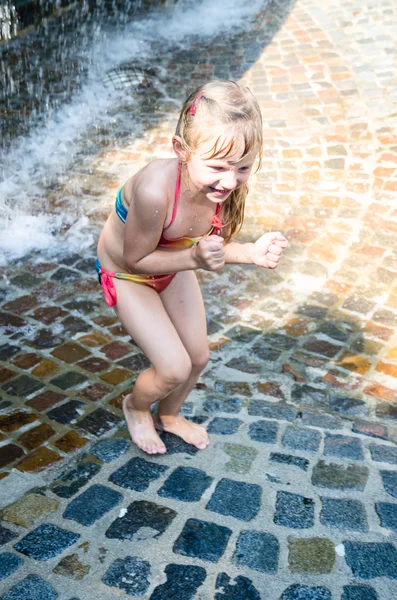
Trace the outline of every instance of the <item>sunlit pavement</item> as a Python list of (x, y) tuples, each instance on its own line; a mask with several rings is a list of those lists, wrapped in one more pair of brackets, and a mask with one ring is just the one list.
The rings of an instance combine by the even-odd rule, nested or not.
[[(146, 456), (129, 443), (121, 412), (121, 397), (147, 362), (103, 302), (93, 267), (95, 248), (48, 263), (37, 264), (33, 256), (2, 270), (6, 283), (1, 302), (5, 341), (1, 347), (0, 494), (2, 510), (0, 569), (2, 600), (106, 600), (123, 597), (167, 600), (390, 600), (397, 596), (397, 242), (397, 132), (396, 43), (397, 11), (395, 3), (301, 2), (273, 4), (258, 16), (250, 31), (207, 44), (193, 43), (191, 49), (162, 57), (169, 99), (155, 92), (142, 109), (143, 136), (137, 140), (122, 135), (75, 165), (61, 189), (49, 191), (49, 199), (61, 208), (70, 193), (84, 197), (96, 234), (114, 200), (116, 190), (135, 169), (154, 157), (168, 156), (178, 103), (194, 85), (215, 77), (240, 79), (255, 92), (264, 114), (265, 142), (262, 168), (252, 182), (242, 240), (252, 239), (268, 230), (281, 230), (291, 243), (277, 272), (232, 266), (220, 274), (199, 274), (208, 312), (212, 362), (185, 406), (184, 414), (209, 427), (212, 445), (204, 452), (196, 452), (172, 436), (164, 437), (168, 451), (163, 457)], [(119, 123), (121, 133), (128, 128), (128, 114)]]

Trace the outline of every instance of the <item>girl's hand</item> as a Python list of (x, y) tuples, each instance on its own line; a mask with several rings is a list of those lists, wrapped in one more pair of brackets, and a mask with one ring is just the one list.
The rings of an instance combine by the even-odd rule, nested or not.
[(253, 261), (255, 265), (273, 269), (277, 267), (283, 251), (287, 247), (288, 242), (284, 236), (279, 232), (271, 232), (263, 235), (254, 243), (254, 254)]
[(194, 255), (199, 268), (211, 271), (215, 271), (223, 267), (225, 263), (224, 249), (223, 245), (224, 239), (217, 235), (209, 235), (201, 240), (194, 249)]

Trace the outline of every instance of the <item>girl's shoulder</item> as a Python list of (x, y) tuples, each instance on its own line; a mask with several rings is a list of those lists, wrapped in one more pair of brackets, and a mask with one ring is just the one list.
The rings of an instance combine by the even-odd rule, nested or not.
[(149, 163), (139, 171), (132, 178), (127, 181), (123, 188), (123, 194), (127, 200), (128, 204), (132, 202), (138, 204), (142, 203), (154, 206), (167, 206), (169, 201), (170, 195), (172, 196), (176, 181), (178, 160), (173, 158), (171, 159), (155, 159)]

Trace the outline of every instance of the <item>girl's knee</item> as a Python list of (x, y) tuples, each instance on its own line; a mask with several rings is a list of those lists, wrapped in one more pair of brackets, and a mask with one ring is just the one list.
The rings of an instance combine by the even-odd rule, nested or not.
[(195, 371), (201, 372), (207, 365), (210, 359), (210, 352), (208, 347), (204, 348), (201, 352), (196, 354), (195, 356), (191, 357), (192, 365), (192, 370)]
[(192, 363), (187, 355), (183, 359), (179, 360), (174, 364), (165, 368), (160, 372), (157, 373), (160, 378), (163, 386), (169, 391), (174, 389), (180, 385), (184, 383), (189, 379), (192, 369)]

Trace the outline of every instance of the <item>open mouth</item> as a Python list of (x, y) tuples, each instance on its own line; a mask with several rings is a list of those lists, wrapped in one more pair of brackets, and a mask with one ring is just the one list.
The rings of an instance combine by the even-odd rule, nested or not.
[(209, 186), (210, 191), (217, 196), (223, 197), (224, 196), (230, 193), (231, 190), (220, 189)]

